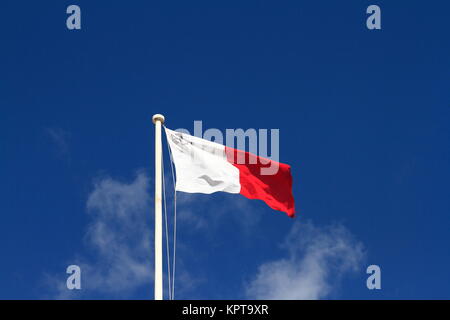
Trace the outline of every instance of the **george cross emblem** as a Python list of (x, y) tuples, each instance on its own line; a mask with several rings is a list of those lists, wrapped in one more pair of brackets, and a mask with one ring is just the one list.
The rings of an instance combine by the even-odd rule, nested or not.
[(172, 141), (176, 144), (183, 148), (185, 148), (186, 145), (191, 144), (193, 143), (187, 140), (183, 137), (182, 133), (178, 132), (175, 132), (171, 137)]

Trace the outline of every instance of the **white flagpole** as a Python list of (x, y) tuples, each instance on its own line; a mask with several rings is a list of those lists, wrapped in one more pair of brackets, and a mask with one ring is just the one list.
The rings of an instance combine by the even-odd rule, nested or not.
[(154, 114), (152, 120), (155, 125), (155, 200), (154, 198), (155, 204), (155, 254), (154, 277), (154, 300), (163, 300), (163, 283), (162, 260), (162, 152), (161, 129), (165, 119), (163, 115), (159, 114)]

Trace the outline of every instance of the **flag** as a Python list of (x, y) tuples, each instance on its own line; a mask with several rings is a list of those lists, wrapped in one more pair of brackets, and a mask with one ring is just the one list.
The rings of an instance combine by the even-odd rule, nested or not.
[[(175, 131), (165, 128), (166, 135), (171, 152), (176, 172), (176, 191), (191, 193), (200, 193), (209, 194), (220, 191), (242, 195), (250, 199), (260, 199), (273, 209), (284, 212), (291, 217), (295, 217), (294, 199), (292, 193), (292, 178), (290, 166), (243, 151), (232, 148), (210, 141), (184, 133)], [(276, 168), (275, 172), (269, 172), (268, 168)]]

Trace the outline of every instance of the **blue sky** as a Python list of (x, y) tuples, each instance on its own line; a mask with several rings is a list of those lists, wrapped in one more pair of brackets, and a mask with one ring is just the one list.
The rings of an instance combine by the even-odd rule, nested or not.
[[(448, 17), (450, 3), (443, 1), (225, 1), (136, 1), (132, 3), (104, 1), (37, 1), (26, 3), (6, 0), (0, 4), (0, 32), (3, 38), (0, 53), (0, 177), (1, 211), (0, 236), (0, 299), (89, 298), (99, 299), (116, 298), (152, 299), (152, 275), (153, 113), (164, 113), (167, 127), (193, 129), (193, 120), (202, 120), (204, 128), (280, 128), (280, 161), (292, 165), (298, 219), (292, 220), (259, 202), (227, 194), (179, 196), (177, 299), (309, 298), (336, 299), (386, 299), (449, 298), (449, 177), (450, 107), (449, 96), (450, 52)], [(82, 292), (68, 293), (65, 288), (66, 266), (78, 263), (82, 268)], [(81, 6), (82, 30), (69, 32), (66, 27), (66, 7), (72, 3)], [(370, 31), (365, 27), (367, 5), (378, 4), (382, 11), (382, 30)], [(366, 289), (366, 266), (377, 263), (382, 269), (382, 290)]]

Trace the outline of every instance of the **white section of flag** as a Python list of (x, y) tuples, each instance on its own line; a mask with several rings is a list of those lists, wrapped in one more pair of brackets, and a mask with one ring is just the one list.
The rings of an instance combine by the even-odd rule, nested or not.
[(167, 138), (171, 151), (176, 170), (176, 190), (191, 193), (203, 193), (208, 194), (220, 191), (231, 193), (240, 193), (241, 187), (239, 180), (239, 170), (228, 161), (225, 150), (225, 146), (203, 139), (190, 135), (165, 128)]

